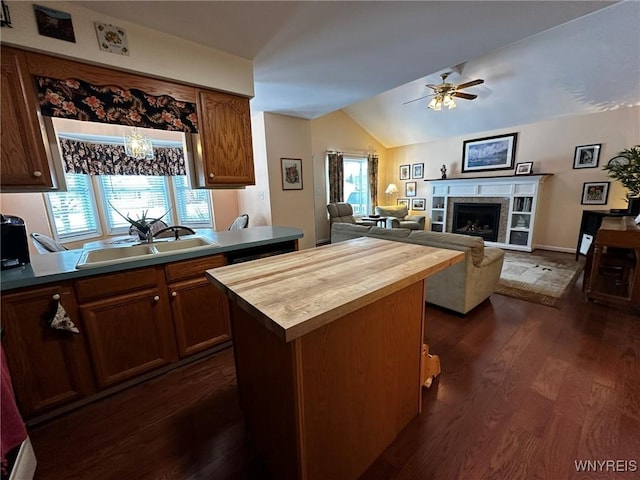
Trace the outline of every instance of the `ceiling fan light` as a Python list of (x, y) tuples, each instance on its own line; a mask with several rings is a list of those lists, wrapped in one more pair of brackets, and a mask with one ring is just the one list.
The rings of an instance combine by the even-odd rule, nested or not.
[(451, 109), (456, 108), (456, 104), (453, 98), (449, 96), (450, 100), (448, 104), (448, 109)]
[(437, 98), (434, 97), (430, 102), (428, 105), (429, 110), (430, 109), (434, 109), (435, 111), (437, 104), (438, 106), (438, 102)]

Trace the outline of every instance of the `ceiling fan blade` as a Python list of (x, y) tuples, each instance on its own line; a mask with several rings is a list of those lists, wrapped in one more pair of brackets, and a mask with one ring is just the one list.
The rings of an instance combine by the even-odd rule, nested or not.
[(484, 80), (482, 79), (478, 79), (476, 80), (460, 84), (456, 86), (457, 89), (461, 89), (466, 88), (484, 83)]
[(451, 94), (452, 96), (464, 99), (471, 100), (472, 100), (478, 97), (474, 94), (470, 94), (462, 92), (455, 92)]
[(416, 101), (421, 100), (430, 96), (432, 95), (425, 95), (427, 96), (420, 97), (403, 103), (403, 105), (411, 103)]

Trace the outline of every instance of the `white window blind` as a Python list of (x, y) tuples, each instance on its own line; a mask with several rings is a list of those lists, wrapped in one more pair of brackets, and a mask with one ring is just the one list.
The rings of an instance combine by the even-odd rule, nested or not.
[(206, 190), (195, 190), (190, 187), (187, 180), (187, 176), (173, 176), (172, 180), (174, 184), (174, 189), (178, 223), (182, 225), (195, 226), (211, 226), (212, 222), (210, 193)]
[[(96, 177), (99, 181), (104, 201), (105, 215), (109, 233), (129, 231), (129, 224), (114, 209), (118, 210), (121, 214), (137, 220), (146, 211), (146, 218), (158, 218), (165, 214), (170, 208), (166, 177), (158, 176), (146, 176), (136, 175), (132, 176), (122, 175), (101, 175)], [(174, 212), (170, 212), (161, 219), (169, 225), (173, 224)]]
[(53, 221), (52, 227), (56, 238), (61, 239), (77, 238), (98, 235), (99, 230), (96, 211), (95, 198), (90, 178), (87, 174), (65, 174), (67, 186), (67, 192), (49, 193), (45, 195), (46, 202)]

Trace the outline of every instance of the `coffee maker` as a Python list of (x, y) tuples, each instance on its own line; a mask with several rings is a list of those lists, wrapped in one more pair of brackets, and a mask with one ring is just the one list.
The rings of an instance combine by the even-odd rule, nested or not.
[(0, 266), (2, 270), (26, 265), (30, 263), (28, 240), (25, 223), (22, 218), (16, 216), (0, 214), (0, 230), (1, 236), (0, 251), (1, 255)]

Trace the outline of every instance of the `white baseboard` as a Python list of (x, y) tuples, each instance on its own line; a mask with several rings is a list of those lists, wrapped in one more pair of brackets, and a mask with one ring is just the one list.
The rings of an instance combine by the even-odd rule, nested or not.
[(15, 463), (10, 475), (9, 480), (32, 480), (34, 476), (37, 464), (37, 462), (33, 448), (29, 438), (27, 438), (20, 447)]

